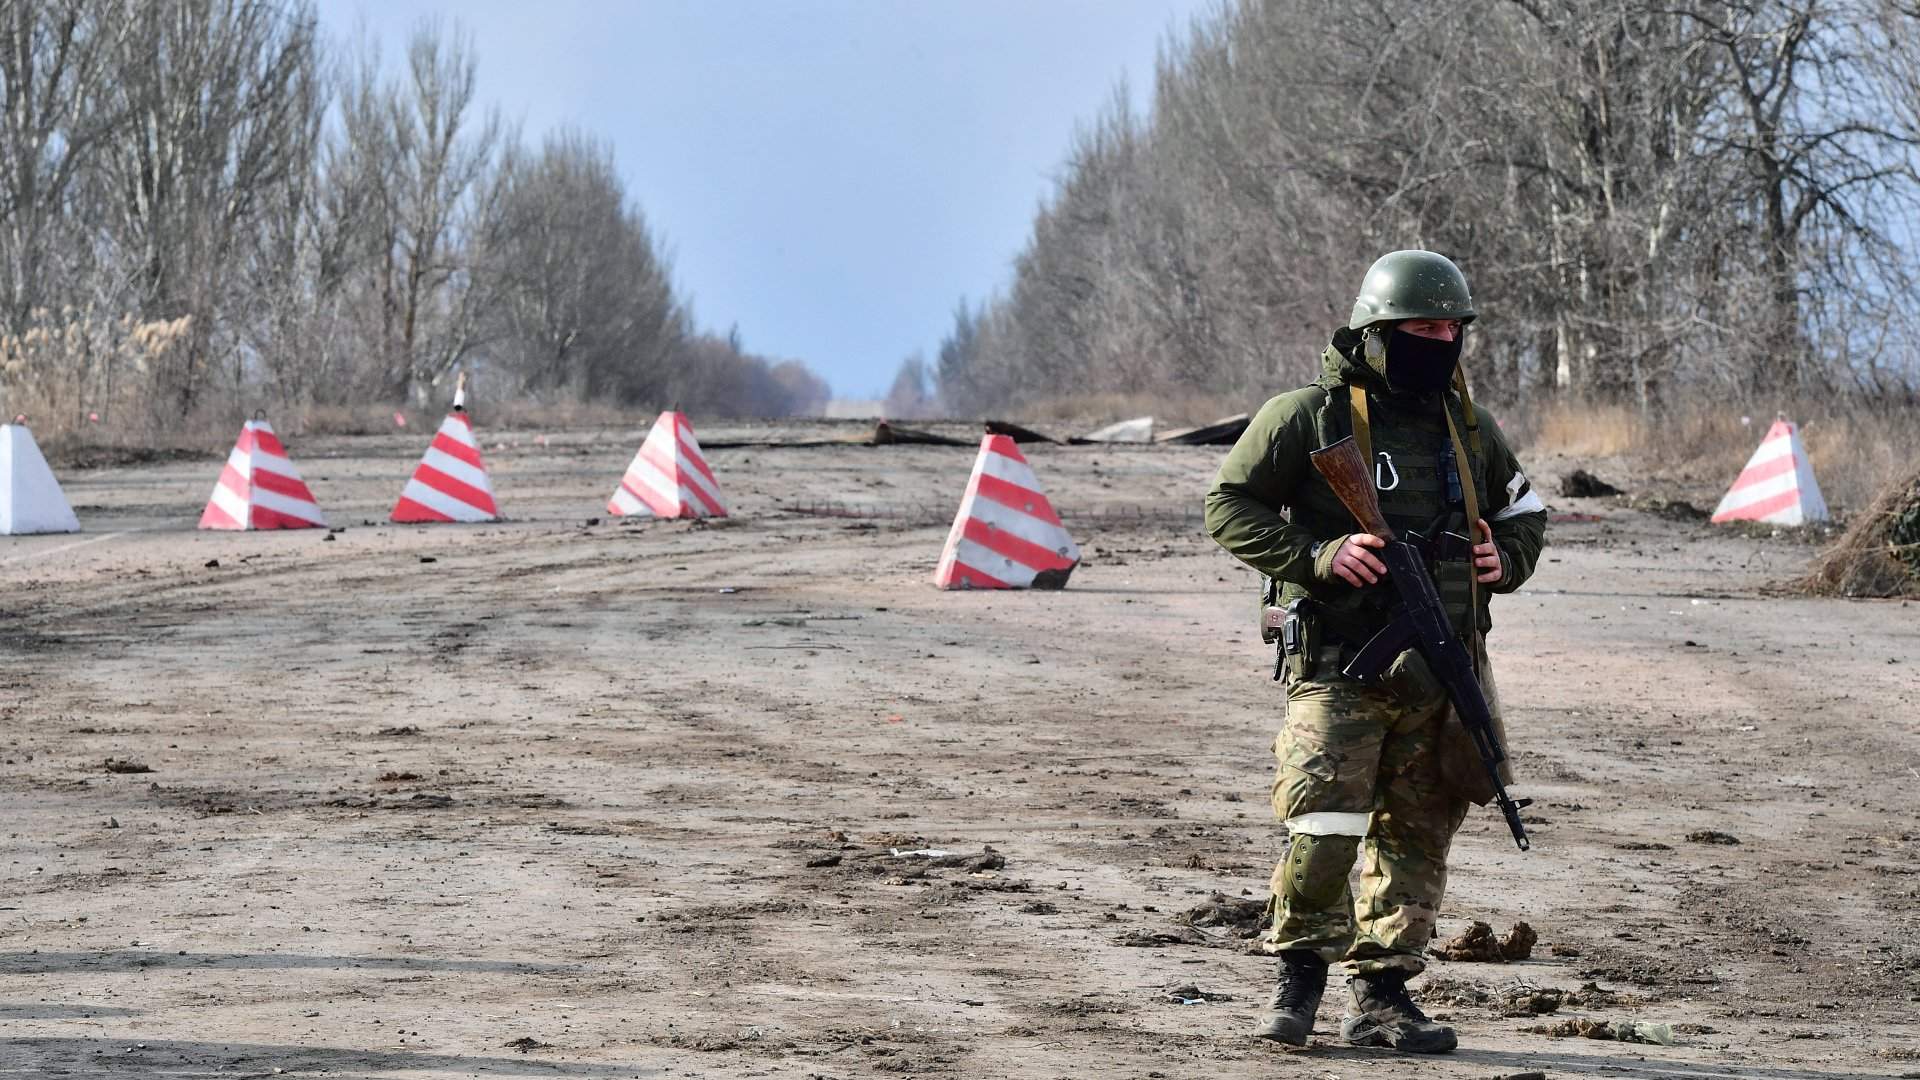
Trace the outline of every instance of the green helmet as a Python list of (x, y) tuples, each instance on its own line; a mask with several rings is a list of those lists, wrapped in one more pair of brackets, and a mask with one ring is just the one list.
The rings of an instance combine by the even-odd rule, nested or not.
[(1421, 250), (1398, 250), (1382, 256), (1367, 271), (1347, 327), (1356, 330), (1377, 322), (1413, 319), (1455, 319), (1468, 322), (1476, 317), (1466, 277), (1452, 261), (1437, 253)]

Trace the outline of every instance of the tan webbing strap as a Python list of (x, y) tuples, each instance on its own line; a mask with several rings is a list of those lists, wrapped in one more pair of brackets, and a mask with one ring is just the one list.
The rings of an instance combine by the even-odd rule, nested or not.
[(1479, 504), (1473, 476), (1474, 459), (1467, 456), (1451, 409), (1442, 407), (1446, 416), (1462, 490), (1463, 499), (1470, 529), (1474, 521), (1479, 520)]
[[(1473, 478), (1474, 460), (1467, 456), (1451, 408), (1447, 408), (1443, 400), (1443, 411), (1446, 415), (1457, 471), (1459, 475), (1467, 519), (1467, 533), (1472, 543), (1476, 546), (1481, 538), (1475, 525), (1480, 516), (1477, 492)], [(1477, 622), (1478, 602), (1478, 570), (1469, 554), (1470, 619)], [(1470, 414), (1471, 406), (1467, 405)]]
[(1371, 443), (1368, 395), (1364, 387), (1356, 385), (1349, 385), (1349, 395), (1352, 431), (1357, 447), (1368, 466), (1370, 477), (1375, 473), (1376, 465)]
[(1475, 455), (1480, 456), (1484, 454), (1477, 416), (1472, 403), (1463, 367), (1456, 365), (1453, 377), (1453, 386), (1459, 395), (1463, 405), (1465, 418), (1468, 429), (1468, 440)]

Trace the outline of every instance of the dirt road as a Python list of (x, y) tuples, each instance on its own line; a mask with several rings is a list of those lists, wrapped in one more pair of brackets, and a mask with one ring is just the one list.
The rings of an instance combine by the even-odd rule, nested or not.
[[(1265, 801), (1281, 698), (1252, 628), (1252, 579), (1198, 533), (1197, 502), (1219, 450), (1042, 448), (1029, 456), (1089, 554), (1064, 593), (942, 594), (927, 584), (946, 524), (969, 470), (967, 448), (721, 449), (710, 454), (739, 516), (713, 525), (593, 523), (640, 433), (621, 430), (488, 447), (508, 525), (404, 528), (379, 524), (419, 452), (418, 439), (292, 440), (291, 449), (340, 532), (222, 535), (190, 530), (218, 470), (215, 459), (66, 474), (86, 534), (0, 541), (0, 1076), (1116, 1077), (1491, 1077), (1517, 1073), (1674, 1078), (1920, 1077), (1920, 609), (1768, 596), (1811, 550), (1785, 539), (1747, 539), (1595, 502), (1555, 507), (1599, 518), (1560, 524), (1530, 588), (1496, 602), (1493, 647), (1537, 847), (1517, 854), (1491, 811), (1476, 812), (1460, 837), (1443, 933), (1525, 919), (1541, 934), (1530, 962), (1435, 964), (1429, 1001), (1461, 1028), (1462, 1051), (1437, 1062), (1333, 1046), (1337, 993), (1309, 1050), (1289, 1052), (1244, 1037), (1272, 973), (1230, 926), (1182, 924), (1196, 906), (1231, 915), (1259, 900), (1281, 837)], [(1575, 1017), (1675, 1024), (1677, 1046), (1643, 1045), (1528, 1032)], [(1541, 989), (1598, 986), (1549, 1016), (1504, 1016), (1516, 979)], [(823, 500), (901, 511), (888, 519), (823, 518), (782, 509)]]

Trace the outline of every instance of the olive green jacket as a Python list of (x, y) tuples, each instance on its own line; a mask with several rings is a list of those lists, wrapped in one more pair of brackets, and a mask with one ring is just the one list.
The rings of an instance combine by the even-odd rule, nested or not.
[[(1323, 378), (1308, 386), (1272, 398), (1263, 406), (1222, 464), (1205, 499), (1204, 518), (1208, 533), (1230, 553), (1279, 584), (1281, 597), (1312, 596), (1337, 617), (1345, 615), (1351, 632), (1363, 633), (1370, 628), (1350, 623), (1377, 620), (1388, 598), (1379, 590), (1357, 590), (1331, 573), (1335, 542), (1359, 528), (1309, 461), (1309, 453), (1352, 433), (1348, 393), (1364, 386), (1378, 403), (1394, 402), (1383, 380), (1353, 354), (1357, 339), (1342, 330), (1323, 354)], [(1482, 452), (1469, 451), (1481, 511), (1503, 556), (1503, 578), (1478, 590), (1479, 608), (1473, 621), (1483, 634), (1492, 625), (1487, 606), (1488, 592), (1513, 592), (1531, 575), (1545, 540), (1546, 511), (1490, 414), (1476, 406)], [(1458, 421), (1465, 420), (1459, 396), (1449, 389), (1443, 403)], [(1376, 411), (1372, 424), (1376, 431), (1394, 415), (1390, 407)], [(1428, 399), (1423, 407), (1438, 418), (1440, 404)], [(1420, 512), (1436, 513), (1443, 507), (1437, 504)]]

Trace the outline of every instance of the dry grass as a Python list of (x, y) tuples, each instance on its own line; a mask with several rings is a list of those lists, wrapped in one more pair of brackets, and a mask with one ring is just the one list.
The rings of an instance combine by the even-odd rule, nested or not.
[[(1623, 458), (1653, 477), (1674, 476), (1690, 479), (1723, 477), (1726, 484), (1737, 476), (1773, 421), (1772, 415), (1698, 403), (1649, 417), (1625, 405), (1558, 403), (1541, 409), (1504, 409), (1504, 428), (1523, 446), (1580, 458)], [(1860, 511), (1881, 494), (1887, 477), (1903, 475), (1920, 457), (1920, 409), (1910, 405), (1867, 406), (1817, 401), (1788, 405), (1782, 412), (1799, 424), (1809, 459), (1826, 500), (1837, 515)]]
[(1812, 594), (1857, 597), (1920, 597), (1920, 532), (1920, 470), (1890, 484), (1868, 510), (1857, 517), (1844, 535), (1821, 556), (1799, 585)]

